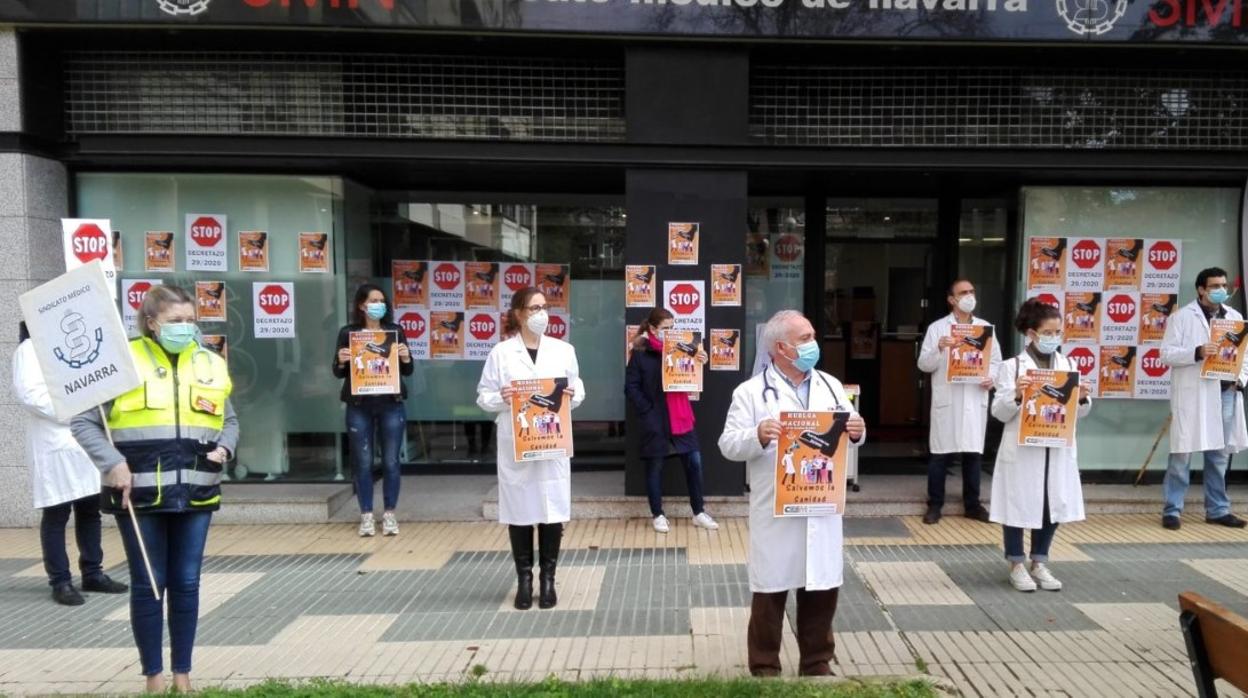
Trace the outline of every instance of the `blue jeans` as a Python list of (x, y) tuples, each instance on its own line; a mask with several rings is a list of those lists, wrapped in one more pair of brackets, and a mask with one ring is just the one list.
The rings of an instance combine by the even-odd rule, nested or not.
[[(982, 459), (982, 454), (969, 452), (960, 454), (962, 469), (962, 488), (964, 507), (968, 513), (977, 510), (983, 506), (980, 502)], [(932, 453), (928, 465), (928, 506), (940, 508), (944, 503), (947, 471), (956, 453)]]
[[(692, 511), (695, 516), (705, 511), (702, 490), (702, 464), (700, 451), (694, 451), (678, 455), (684, 466), (687, 487), (689, 494)], [(664, 458), (645, 458), (647, 469), (647, 492), (652, 516), (656, 517), (664, 514), (662, 506), (662, 473)]]
[(101, 518), (99, 504), (99, 495), (91, 495), (81, 499), (48, 507), (42, 509), (40, 530), (43, 561), (50, 584), (53, 588), (73, 582), (65, 541), (67, 523), (72, 510), (75, 521), (75, 536), (79, 552), (79, 568), (84, 581), (102, 575)]
[[(139, 514), (138, 521), (157, 585), (168, 605), (168, 619), (171, 653), (171, 668), (174, 673), (190, 673), (198, 619), (200, 578), (207, 535), (212, 516), (211, 511), (161, 514)], [(155, 600), (128, 513), (115, 516), (128, 558), (130, 577), (130, 610), (132, 631), (139, 651), (142, 674), (150, 677), (163, 673), (162, 650), (163, 602)]]
[[(1230, 503), (1226, 488), (1226, 474), (1230, 458), (1225, 450), (1203, 451), (1204, 461), (1203, 473), (1205, 506), (1207, 518), (1219, 518), (1230, 513)], [(1184, 499), (1190, 480), (1190, 465), (1191, 453), (1172, 453), (1169, 458), (1168, 467), (1163, 481), (1164, 505), (1163, 516), (1181, 516), (1184, 504)], [(1235, 399), (1238, 391), (1233, 389), (1221, 391), (1222, 423), (1223, 433), (1227, 439), (1233, 432), (1233, 423), (1235, 411)]]
[[(1032, 561), (1040, 563), (1047, 562), (1051, 545), (1059, 524), (1051, 522), (1048, 491), (1049, 461), (1049, 452), (1046, 448), (1046, 455), (1044, 477), (1044, 492), (1042, 528), (1032, 530), (1030, 552), (1029, 556)], [(1023, 563), (1026, 559), (1023, 552), (1023, 528), (1003, 525), (1005, 557), (1010, 563)]]
[(403, 402), (378, 401), (357, 405), (348, 404), (346, 410), (346, 421), (360, 513), (369, 513), (373, 511), (374, 489), (371, 471), (373, 461), (374, 441), (379, 433), (383, 478), (383, 503), (386, 511), (392, 511), (397, 507), (401, 481), (399, 463), (399, 454), (406, 423), (406, 414)]

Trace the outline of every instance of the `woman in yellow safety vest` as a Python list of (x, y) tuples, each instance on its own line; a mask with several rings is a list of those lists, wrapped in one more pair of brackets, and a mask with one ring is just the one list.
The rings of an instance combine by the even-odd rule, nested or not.
[(131, 623), (149, 693), (165, 690), (162, 659), (163, 604), (154, 597), (131, 521), (123, 510), (133, 507), (162, 599), (167, 594), (173, 683), (176, 690), (187, 691), (198, 615), (200, 576), (209, 523), (220, 502), (220, 485), (224, 464), (233, 457), (240, 426), (229, 400), (232, 385), (224, 358), (199, 346), (194, 299), (183, 289), (164, 285), (151, 288), (142, 304), (139, 319), (140, 336), (129, 345), (143, 384), (102, 407), (76, 416), (72, 424), (73, 434), (103, 474), (102, 509), (115, 514), (128, 558), (131, 583)]

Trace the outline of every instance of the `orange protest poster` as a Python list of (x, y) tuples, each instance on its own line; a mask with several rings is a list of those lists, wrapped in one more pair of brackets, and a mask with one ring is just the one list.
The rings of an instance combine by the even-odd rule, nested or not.
[(393, 331), (358, 331), (349, 333), (349, 347), (351, 358), (349, 364), (351, 394), (355, 396), (396, 394), (400, 392), (399, 379), (399, 352), (398, 333)]
[(570, 286), (571, 282), (569, 265), (551, 264), (540, 264), (535, 264), (535, 285), (542, 293), (545, 298), (548, 310), (569, 311)]
[(710, 329), (710, 359), (709, 366), (711, 371), (738, 371), (740, 367), (741, 330), (733, 329)]
[(989, 377), (989, 370), (992, 353), (993, 327), (989, 325), (953, 324), (951, 328), (951, 337), (958, 342), (947, 351), (947, 383), (979, 383)]
[(1141, 295), (1140, 305), (1141, 309), (1140, 331), (1139, 340), (1141, 344), (1157, 344), (1163, 340), (1168, 320), (1177, 302), (1177, 294), (1146, 294)]
[(174, 272), (174, 233), (167, 231), (147, 231), (145, 235), (145, 271), (152, 272)]
[(427, 261), (392, 260), (392, 273), (393, 301), (395, 307), (405, 307), (426, 308), (428, 304), (428, 290), (427, 279), (428, 265)]
[(195, 285), (197, 316), (198, 322), (227, 322), (226, 287), (225, 283), (221, 281), (197, 281)]
[(749, 233), (747, 238), (745, 274), (752, 277), (770, 277), (770, 257), (768, 236), (761, 233)]
[(1213, 355), (1206, 354), (1201, 369), (1201, 378), (1237, 381), (1245, 359), (1245, 339), (1248, 334), (1245, 330), (1246, 323), (1241, 320), (1215, 319), (1210, 322), (1210, 343), (1217, 346), (1217, 350)]
[(572, 424), (570, 415), (571, 401), (565, 392), (568, 386), (568, 378), (544, 378), (512, 381), (511, 413), (514, 435), (514, 457), (517, 462), (573, 457)]
[(742, 291), (741, 287), (742, 265), (736, 264), (711, 264), (712, 306), (720, 306), (733, 307), (742, 305)]
[(1113, 290), (1138, 290), (1140, 286), (1144, 247), (1144, 239), (1133, 239), (1111, 238), (1106, 240), (1105, 255), (1104, 289), (1108, 291)]
[(202, 336), (201, 346), (220, 355), (228, 361), (228, 341), (226, 335), (218, 334), (207, 334)]
[(780, 412), (781, 433), (776, 446), (774, 517), (800, 517), (844, 514), (847, 454), (849, 449), (847, 427), (850, 412)]
[(669, 222), (668, 227), (668, 263), (672, 265), (697, 265), (699, 256), (699, 243), (700, 223), (691, 223)]
[(631, 353), (633, 350), (634, 342), (640, 331), (640, 325), (626, 325), (625, 330), (625, 365), (627, 365), (631, 357)]
[(702, 363), (698, 361), (697, 356), (701, 347), (701, 333), (696, 331), (676, 330), (668, 330), (663, 333), (662, 370), (662, 389), (666, 392), (701, 392), (703, 381)]
[(1031, 290), (1040, 289), (1063, 289), (1066, 277), (1066, 238), (1045, 237), (1043, 238), (1030, 238), (1029, 244), (1027, 288)]
[(1074, 443), (1080, 376), (1079, 371), (1062, 371), (1033, 369), (1024, 374), (1032, 381), (1023, 392), (1018, 439), (1019, 446), (1062, 447), (1072, 447)]
[(435, 311), (430, 313), (430, 358), (435, 359), (441, 359), (446, 360), (463, 358), (465, 339), (463, 329), (465, 313), (456, 311)]
[(239, 268), (243, 272), (269, 272), (269, 256), (268, 233), (263, 231), (238, 231)]
[(467, 310), (488, 309), (497, 309), (499, 304), (498, 264), (493, 262), (466, 262), (464, 266), (465, 281), (464, 294), (464, 302)]
[(1099, 308), (1101, 301), (1101, 293), (1097, 292), (1089, 293), (1065, 293), (1064, 328), (1063, 333), (1065, 343), (1096, 343), (1100, 341), (1100, 334), (1101, 314)]
[(1132, 398), (1134, 392), (1137, 346), (1101, 346), (1100, 350), (1099, 377), (1097, 383), (1099, 398)]
[(299, 237), (299, 272), (304, 273), (329, 273), (331, 270), (329, 258), (329, 234), (317, 232), (300, 232)]
[(626, 307), (632, 308), (636, 307), (653, 308), (656, 304), (655, 278), (656, 270), (655, 265), (627, 265), (625, 269), (626, 289)]

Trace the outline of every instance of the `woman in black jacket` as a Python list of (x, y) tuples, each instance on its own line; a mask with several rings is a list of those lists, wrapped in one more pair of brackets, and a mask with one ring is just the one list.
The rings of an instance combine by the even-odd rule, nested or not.
[(389, 536), (398, 535), (398, 526), (394, 511), (397, 507), (400, 487), (399, 453), (406, 423), (405, 400), (407, 396), (406, 386), (400, 378), (400, 394), (352, 396), (349, 373), (353, 360), (350, 345), (350, 333), (362, 331), (396, 332), (401, 376), (411, 376), (414, 368), (403, 328), (392, 321), (392, 309), (382, 288), (366, 282), (357, 289), (352, 307), (352, 322), (339, 330), (333, 370), (335, 376), (343, 380), (340, 398), (346, 405), (346, 422), (361, 518), (358, 532), (363, 538), (376, 535), (373, 511), (374, 488), (371, 475), (375, 434), (380, 433), (380, 447), (383, 472), (383, 534)]
[[(694, 417), (687, 393), (664, 393), (662, 389), (662, 332), (673, 327), (673, 315), (665, 309), (655, 308), (641, 326), (627, 365), (625, 391), (629, 403), (636, 412), (640, 429), (640, 454), (647, 466), (647, 490), (655, 531), (666, 534), (671, 528), (662, 508), (662, 469), (664, 461), (670, 455), (680, 456), (684, 466), (694, 525), (711, 530), (718, 529), (718, 524), (704, 511), (702, 491), (702, 467), (698, 437), (694, 428)], [(707, 355), (700, 347), (696, 360), (706, 364)]]

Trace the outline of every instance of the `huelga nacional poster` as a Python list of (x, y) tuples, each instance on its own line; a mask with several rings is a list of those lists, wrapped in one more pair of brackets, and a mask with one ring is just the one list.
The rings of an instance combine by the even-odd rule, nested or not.
[(947, 383), (980, 383), (988, 377), (992, 353), (993, 329), (992, 325), (954, 324), (951, 329), (951, 337), (958, 342), (947, 351)]
[(571, 410), (571, 398), (565, 393), (569, 380), (565, 377), (522, 380), (512, 381), (511, 416), (514, 433), (514, 457), (517, 462), (563, 458), (570, 458), (573, 454)]
[(393, 331), (358, 331), (349, 333), (349, 341), (351, 358), (349, 363), (351, 394), (356, 396), (371, 395), (399, 394), (399, 376), (398, 333)]
[(1024, 391), (1021, 407), (1018, 446), (1059, 447), (1070, 447), (1074, 444), (1080, 376), (1078, 371), (1029, 370), (1025, 375), (1032, 381)]
[(1205, 355), (1201, 369), (1201, 377), (1229, 381), (1237, 381), (1245, 359), (1245, 339), (1248, 339), (1248, 333), (1245, 329), (1248, 322), (1224, 319), (1214, 319), (1210, 324), (1210, 343), (1217, 345), (1217, 350), (1213, 355)]
[(775, 452), (775, 485), (774, 517), (798, 517), (844, 514), (846, 494), (845, 490), (848, 444), (847, 423), (851, 413), (844, 411), (833, 412), (818, 411), (814, 412), (780, 412), (781, 433)]
[(702, 363), (697, 358), (701, 344), (701, 333), (694, 331), (668, 330), (663, 332), (662, 377), (662, 389), (666, 392), (701, 392), (703, 383)]

